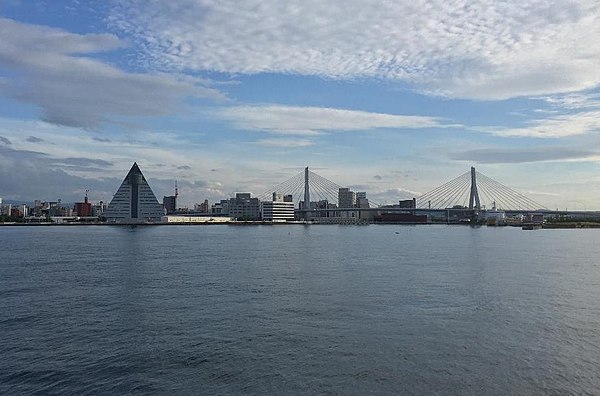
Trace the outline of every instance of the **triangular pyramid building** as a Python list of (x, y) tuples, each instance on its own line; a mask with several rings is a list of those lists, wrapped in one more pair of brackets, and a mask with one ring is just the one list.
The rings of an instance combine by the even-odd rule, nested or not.
[(165, 215), (164, 207), (158, 202), (153, 192), (139, 168), (135, 162), (117, 191), (107, 208), (104, 214), (108, 222), (117, 223), (133, 223), (156, 222), (161, 221), (161, 217)]

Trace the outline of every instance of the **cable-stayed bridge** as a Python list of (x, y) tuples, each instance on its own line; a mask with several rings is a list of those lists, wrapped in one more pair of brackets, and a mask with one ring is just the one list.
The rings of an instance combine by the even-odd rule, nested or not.
[(444, 209), (457, 207), (466, 208), (479, 211), (486, 208), (480, 202), (487, 202), (491, 204), (493, 209), (499, 209), (507, 211), (524, 211), (547, 210), (544, 206), (520, 193), (478, 172), (475, 168), (471, 168), (471, 170), (440, 186), (424, 194), (417, 198), (417, 208), (424, 209)]
[[(333, 213), (354, 212), (441, 212), (458, 211), (475, 215), (483, 211), (500, 210), (510, 213), (549, 212), (555, 213), (523, 194), (479, 172), (474, 168), (428, 192), (416, 198), (413, 205), (409, 207), (398, 205), (379, 205), (364, 199), (359, 202), (347, 199), (351, 191), (311, 171), (308, 168), (274, 187), (270, 190), (257, 197), (262, 200), (270, 200), (273, 192), (290, 195), (296, 204), (297, 211), (306, 219), (310, 217), (310, 213), (329, 212)], [(311, 203), (306, 206), (305, 202)]]

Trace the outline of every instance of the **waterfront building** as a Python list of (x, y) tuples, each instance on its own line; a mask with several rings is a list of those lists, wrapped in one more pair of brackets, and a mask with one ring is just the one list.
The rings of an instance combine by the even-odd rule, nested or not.
[(291, 195), (285, 195), (274, 192), (273, 194), (272, 201), (265, 201), (261, 202), (261, 217), (263, 221), (282, 222), (294, 220), (294, 204)]
[(106, 204), (102, 201), (100, 201), (100, 202), (92, 206), (92, 216), (97, 217), (103, 216), (106, 209)]
[(405, 200), (400, 200), (399, 203), (399, 207), (402, 208), (412, 209), (416, 208), (416, 198), (411, 198), (413, 199)]
[(211, 208), (207, 199), (205, 199), (204, 202), (195, 204), (194, 206), (194, 210), (198, 212), (207, 214), (210, 213)]
[(250, 193), (236, 193), (236, 197), (228, 200), (228, 213), (230, 217), (239, 220), (260, 220), (260, 200), (257, 198), (252, 198)]
[[(355, 208), (357, 205), (357, 197), (356, 193), (352, 191), (348, 188), (339, 188), (338, 195), (338, 208)], [(341, 217), (358, 217), (358, 212), (352, 211), (339, 212)]]
[[(319, 210), (311, 213), (311, 217), (317, 217), (321, 218), (326, 217), (339, 217), (339, 212), (332, 211), (330, 212), (324, 210), (329, 209), (335, 210), (339, 207), (335, 204), (330, 202), (326, 199), (322, 200), (316, 201), (311, 201), (309, 206), (310, 210), (317, 209)], [(299, 201), (299, 209), (302, 210), (305, 208), (304, 201)]]
[(341, 208), (351, 208), (356, 207), (356, 193), (352, 191), (348, 188), (339, 188), (338, 195), (338, 207)]
[(361, 199), (367, 199), (367, 193), (365, 192), (355, 192), (356, 196), (357, 206)]
[(177, 197), (175, 196), (163, 196), (163, 205), (167, 213), (168, 214), (175, 213), (177, 209), (177, 205), (176, 200), (177, 202)]
[[(366, 209), (370, 208), (369, 200), (368, 200), (366, 192), (357, 192), (356, 195), (356, 207), (362, 209)], [(367, 211), (359, 211), (355, 214), (361, 219), (368, 220), (372, 220), (373, 216), (373, 212)]]
[(175, 191), (174, 195), (170, 196), (163, 196), (163, 206), (165, 209), (167, 214), (171, 214), (176, 212), (177, 210), (177, 204), (178, 190), (177, 183), (175, 180)]
[(75, 203), (74, 208), (75, 215), (79, 217), (89, 217), (93, 215), (92, 207), (91, 203), (88, 202), (88, 198), (87, 191), (86, 189), (86, 194), (84, 198), (84, 202), (81, 202)]
[(211, 206), (211, 213), (214, 214), (226, 215), (229, 214), (228, 201), (227, 199), (223, 199), (225, 200), (220, 200), (220, 202), (217, 202)]
[(108, 222), (123, 223), (159, 222), (165, 214), (164, 207), (157, 200), (147, 181), (136, 163), (135, 162), (109, 204), (105, 212), (105, 216)]
[(73, 216), (74, 211), (73, 208), (62, 205), (60, 198), (56, 201), (46, 201), (36, 200), (33, 210), (28, 214), (38, 217), (56, 217)]

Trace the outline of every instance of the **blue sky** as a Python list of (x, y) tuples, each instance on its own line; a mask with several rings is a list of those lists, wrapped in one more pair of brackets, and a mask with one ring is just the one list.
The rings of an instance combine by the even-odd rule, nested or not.
[(170, 193), (177, 178), (183, 204), (222, 199), (237, 191), (264, 192), (307, 167), (338, 184), (367, 191), (374, 201), (389, 203), (426, 192), (476, 166), (479, 171), (523, 193), (550, 208), (600, 209), (600, 61), (600, 6), (596, 2), (372, 1), (205, 1), (193, 0), (148, 1), (1, 1), (0, 5), (0, 195), (3, 199), (76, 201), (89, 189), (92, 201), (109, 200), (133, 162), (137, 161), (159, 197)]

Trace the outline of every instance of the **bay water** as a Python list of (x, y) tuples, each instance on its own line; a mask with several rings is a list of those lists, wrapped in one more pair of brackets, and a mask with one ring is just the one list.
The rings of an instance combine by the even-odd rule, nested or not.
[(524, 230), (508, 227), (370, 225), (366, 226), (309, 225), (251, 226), (213, 225), (209, 226), (45, 226), (0, 227), (0, 394), (450, 394), (600, 394), (600, 230)]

